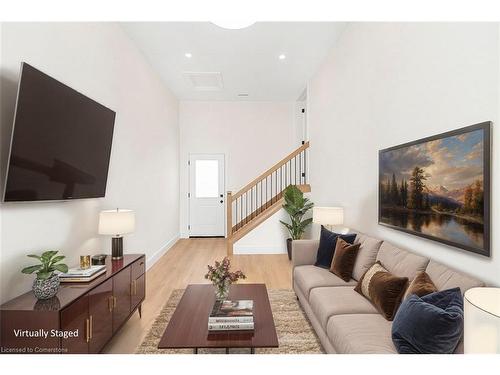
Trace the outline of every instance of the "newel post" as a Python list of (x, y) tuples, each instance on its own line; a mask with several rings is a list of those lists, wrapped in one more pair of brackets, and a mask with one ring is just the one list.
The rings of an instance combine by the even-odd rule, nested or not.
[(226, 225), (227, 251), (227, 255), (230, 256), (233, 254), (232, 238), (232, 227), (233, 229), (232, 222), (232, 193), (231, 191), (227, 191), (226, 198), (226, 218), (227, 222)]
[(227, 225), (227, 238), (230, 238), (232, 234), (232, 192), (228, 191), (226, 195), (226, 207), (227, 215), (226, 213)]

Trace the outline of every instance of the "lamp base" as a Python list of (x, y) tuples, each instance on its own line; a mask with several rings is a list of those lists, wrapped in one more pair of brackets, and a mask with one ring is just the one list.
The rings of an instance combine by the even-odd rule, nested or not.
[(112, 237), (112, 260), (119, 260), (123, 258), (123, 239), (122, 235), (117, 237)]

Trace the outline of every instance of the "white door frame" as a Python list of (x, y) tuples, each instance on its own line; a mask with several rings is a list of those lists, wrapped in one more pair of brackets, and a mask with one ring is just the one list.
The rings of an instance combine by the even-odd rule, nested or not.
[(191, 181), (191, 161), (194, 156), (200, 158), (204, 156), (210, 157), (217, 156), (222, 156), (222, 166), (223, 176), (221, 180), (222, 181), (221, 194), (224, 196), (219, 198), (224, 200), (223, 219), (223, 233), (220, 237), (225, 237), (227, 233), (226, 217), (227, 215), (226, 184), (226, 157), (224, 153), (188, 153), (188, 169), (187, 173), (188, 177), (187, 191), (188, 193), (186, 198), (188, 202), (187, 203), (187, 222), (188, 226), (187, 237), (189, 238), (191, 235), (191, 199), (190, 195), (193, 181)]

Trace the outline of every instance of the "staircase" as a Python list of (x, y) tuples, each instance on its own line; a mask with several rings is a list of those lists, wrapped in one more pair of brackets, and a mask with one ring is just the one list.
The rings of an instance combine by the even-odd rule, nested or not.
[(226, 200), (227, 204), (227, 254), (232, 256), (234, 243), (243, 237), (279, 210), (282, 206), (284, 200), (283, 195), (284, 189), (290, 185), (295, 185), (303, 192), (311, 192), (306, 173), (307, 159), (307, 150), (309, 147), (309, 142), (305, 142), (297, 149), (256, 178), (234, 194), (230, 191), (227, 192)]

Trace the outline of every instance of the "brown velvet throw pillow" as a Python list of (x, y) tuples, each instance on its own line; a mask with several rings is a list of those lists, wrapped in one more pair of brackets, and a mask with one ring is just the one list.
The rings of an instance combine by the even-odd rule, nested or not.
[(343, 280), (347, 282), (351, 279), (355, 261), (360, 247), (359, 243), (355, 244), (351, 244), (338, 237), (335, 250), (333, 259), (331, 264), (330, 271), (331, 272), (338, 276)]
[(411, 282), (406, 291), (403, 299), (406, 299), (409, 295), (415, 294), (419, 297), (438, 291), (435, 285), (430, 278), (428, 274), (424, 271), (419, 271), (414, 278)]
[(354, 290), (356, 291), (371, 301), (377, 309), (387, 320), (392, 321), (402, 300), (404, 294), (408, 283), (408, 277), (398, 277), (393, 275), (385, 269), (378, 260), (373, 266), (368, 269), (358, 282)]

